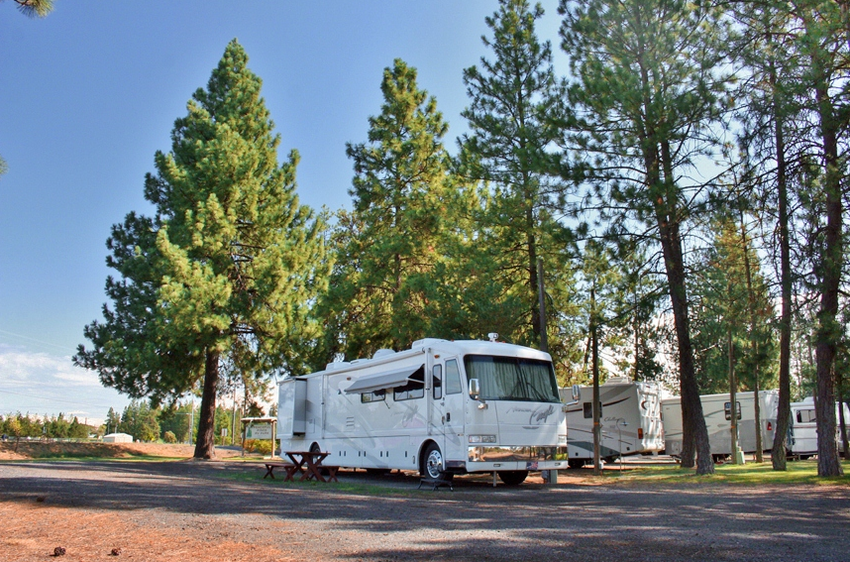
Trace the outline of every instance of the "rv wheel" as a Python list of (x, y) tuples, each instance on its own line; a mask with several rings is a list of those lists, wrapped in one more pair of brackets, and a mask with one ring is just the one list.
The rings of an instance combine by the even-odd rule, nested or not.
[(434, 443), (430, 443), (424, 451), (421, 464), (420, 472), (423, 477), (429, 478), (435, 480), (449, 480), (453, 477), (451, 473), (447, 473), (444, 469), (445, 465), (443, 457), (441, 452), (439, 446)]
[(501, 471), (497, 473), (499, 477), (503, 483), (509, 486), (516, 486), (521, 484), (526, 478), (529, 472), (527, 471), (516, 470), (518, 471)]
[[(319, 443), (312, 443), (310, 447), (310, 452), (313, 453), (317, 453), (321, 452), (321, 448), (318, 444)], [(327, 469), (320, 469), (320, 473), (324, 476), (328, 476), (329, 473)]]

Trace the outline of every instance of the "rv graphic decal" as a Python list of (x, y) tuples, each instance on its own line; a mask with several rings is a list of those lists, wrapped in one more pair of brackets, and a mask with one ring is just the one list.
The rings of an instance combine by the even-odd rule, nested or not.
[(535, 424), (546, 423), (548, 419), (555, 411), (554, 406), (550, 404), (548, 407), (540, 407), (535, 410), (531, 415), (529, 419), (529, 424)]

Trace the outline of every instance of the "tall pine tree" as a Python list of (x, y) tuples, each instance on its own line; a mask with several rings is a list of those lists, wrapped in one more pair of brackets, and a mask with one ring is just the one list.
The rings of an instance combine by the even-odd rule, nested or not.
[(696, 453), (697, 473), (706, 474), (714, 471), (698, 389), (690, 334), (684, 246), (686, 228), (707, 186), (683, 184), (689, 170), (698, 159), (715, 152), (717, 143), (712, 128), (718, 124), (724, 109), (724, 95), (729, 79), (723, 72), (727, 28), (719, 11), (708, 4), (687, 2), (683, 0), (657, 0), (625, 3), (609, 0), (587, 0), (576, 2), (561, 0), (559, 9), (565, 16), (561, 29), (562, 47), (568, 53), (576, 80), (569, 96), (581, 119), (577, 120), (576, 155), (589, 173), (583, 178), (600, 205), (596, 209), (609, 222), (611, 236), (653, 236), (662, 252), (677, 339), (684, 433), (683, 466), (693, 466)]
[[(482, 57), (480, 65), (465, 69), (463, 76), (471, 104), (462, 114), (468, 121), (470, 132), (460, 139), (462, 173), (472, 180), (482, 182), (488, 204), (480, 216), (479, 230), (485, 243), (479, 245), (498, 266), (505, 293), (516, 295), (520, 325), (510, 332), (499, 331), (519, 343), (537, 346), (548, 339), (541, 335), (541, 312), (539, 304), (539, 261), (544, 264), (543, 270), (550, 296), (566, 294), (561, 285), (566, 281), (569, 286), (569, 267), (563, 266), (562, 246), (555, 243), (551, 234), (558, 228), (546, 209), (547, 198), (545, 180), (549, 157), (547, 149), (560, 135), (556, 125), (561, 100), (552, 64), (552, 54), (549, 42), (540, 42), (536, 34), (535, 23), (544, 13), (539, 3), (532, 7), (527, 0), (499, 0), (499, 10), (485, 20), (492, 33), (492, 38), (482, 37), (483, 43), (493, 51), (493, 60)], [(554, 320), (567, 306), (563, 299), (551, 299), (548, 312)], [(557, 323), (550, 322), (552, 336), (559, 333)], [(566, 339), (553, 337), (551, 342), (557, 346)]]
[(150, 396), (156, 402), (181, 395), (203, 378), (203, 391), (195, 458), (213, 457), (215, 403), (222, 361), (226, 358), (244, 372), (259, 377), (278, 369), (297, 370), (301, 364), (303, 342), (316, 337), (307, 319), (308, 306), (325, 282), (321, 225), (308, 208), (299, 204), (295, 191), (296, 151), (281, 165), (276, 157), (279, 139), (260, 93), (261, 80), (247, 68), (247, 54), (233, 39), (205, 89), (197, 90), (188, 104), (188, 115), (176, 120), (172, 136), (172, 151), (155, 155), (156, 174), (146, 177), (145, 196), (157, 209), (152, 218), (129, 213), (123, 224), (115, 225), (107, 244), (112, 253), (106, 262), (120, 274), (120, 279), (107, 278), (106, 291), (114, 306), (103, 306), (104, 321), (95, 321), (87, 326), (84, 334), (92, 343), (90, 350), (80, 345), (74, 361), (79, 365), (98, 371), (102, 382), (134, 397)]
[(436, 100), (418, 87), (416, 70), (401, 60), (395, 60), (394, 65), (384, 70), (381, 88), (384, 100), (380, 115), (369, 118), (368, 142), (347, 145), (347, 153), (353, 162), (355, 174), (350, 192), (353, 199), (353, 211), (341, 215), (337, 231), (338, 257), (329, 293), (322, 303), (323, 317), (329, 318), (328, 353), (340, 352), (351, 358), (371, 355), (377, 348), (406, 348), (415, 339), (430, 335), (430, 305), (436, 293), (434, 274), (437, 264), (443, 260), (442, 236), (449, 222), (455, 197), (449, 174), (449, 158), (442, 142), (448, 128), (436, 106)]

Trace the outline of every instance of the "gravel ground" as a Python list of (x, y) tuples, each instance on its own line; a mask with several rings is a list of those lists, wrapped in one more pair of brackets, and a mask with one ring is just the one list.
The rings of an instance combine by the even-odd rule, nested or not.
[(712, 483), (676, 485), (579, 485), (563, 475), (557, 486), (544, 486), (537, 477), (519, 487), (492, 487), (489, 478), (456, 478), (454, 491), (417, 489), (419, 478), (407, 473), (379, 477), (347, 471), (339, 472), (340, 484), (292, 483), (263, 479), (264, 467), (234, 462), (53, 462), (0, 463), (0, 560), (10, 562), (42, 560), (64, 547), (63, 561), (123, 558), (150, 561), (192, 560), (277, 561), (312, 559), (336, 561), (538, 561), (589, 560), (604, 562), (695, 560), (778, 561), (841, 561), (850, 559), (850, 489), (837, 486), (803, 486), (760, 489)]

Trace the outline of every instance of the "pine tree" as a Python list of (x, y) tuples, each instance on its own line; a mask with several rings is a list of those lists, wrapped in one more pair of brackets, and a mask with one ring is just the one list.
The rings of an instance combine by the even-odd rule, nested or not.
[(45, 17), (53, 10), (54, 0), (13, 0), (18, 6), (20, 12), (29, 17)]
[(436, 106), (436, 100), (418, 87), (416, 70), (397, 59), (392, 68), (385, 69), (381, 86), (384, 100), (380, 115), (369, 118), (368, 142), (347, 145), (347, 154), (353, 160), (355, 175), (350, 193), (353, 198), (353, 211), (341, 214), (336, 237), (338, 257), (329, 293), (323, 304), (323, 314), (333, 327), (328, 333), (328, 353), (342, 352), (352, 358), (369, 355), (379, 348), (400, 348), (408, 346), (412, 340), (430, 335), (431, 302), (436, 290), (433, 275), (437, 264), (444, 259), (441, 238), (451, 220), (452, 208), (456, 197), (449, 179), (449, 159), (442, 142), (447, 126)]
[(498, 11), (485, 19), (493, 37), (482, 37), (483, 43), (493, 51), (493, 60), (482, 57), (480, 65), (468, 68), (462, 73), (471, 105), (461, 114), (468, 120), (470, 132), (460, 139), (461, 174), (480, 183), (486, 205), (478, 214), (478, 251), (485, 252), (496, 268), (496, 278), (502, 282), (502, 293), (514, 295), (516, 326), (497, 330), (512, 341), (536, 347), (551, 340), (553, 354), (560, 357), (570, 353), (563, 344), (570, 339), (559, 337), (566, 328), (550, 320), (551, 338), (542, 337), (539, 301), (539, 262), (542, 262), (549, 302), (548, 314), (552, 319), (565, 318), (566, 298), (572, 284), (562, 245), (552, 238), (558, 227), (547, 211), (546, 172), (550, 168), (548, 147), (559, 138), (560, 130), (553, 124), (558, 121), (560, 97), (552, 63), (550, 42), (540, 42), (536, 34), (535, 23), (545, 13), (538, 3), (532, 8), (527, 0), (500, 0)]
[[(782, 255), (780, 279), (783, 293), (779, 426), (773, 450), (781, 448), (790, 390), (791, 306), (792, 276), (804, 279), (809, 294), (816, 293), (820, 300), (813, 337), (815, 352), (818, 434), (829, 435), (835, 430), (836, 359), (843, 333), (840, 317), (843, 269), (845, 263), (844, 180), (847, 174), (846, 136), (850, 123), (846, 92), (850, 54), (848, 47), (849, 13), (845, 3), (829, 2), (759, 0), (733, 3), (734, 13), (743, 24), (747, 48), (741, 51), (755, 87), (743, 89), (748, 110), (744, 121), (748, 148), (760, 156), (767, 153), (775, 159), (776, 210), (778, 225)], [(820, 476), (834, 476), (843, 473), (833, 440), (819, 440), (818, 467)], [(784, 469), (784, 462), (774, 455), (774, 468)], [(801, 256), (808, 262), (800, 265), (790, 263)], [(795, 228), (800, 238), (795, 240)]]
[(559, 11), (566, 16), (561, 27), (562, 46), (569, 56), (576, 81), (570, 89), (570, 100), (577, 113), (574, 157), (582, 161), (574, 169), (586, 172), (581, 178), (599, 203), (595, 210), (610, 224), (609, 237), (636, 236), (656, 239), (662, 253), (677, 340), (684, 429), (683, 466), (693, 466), (696, 452), (698, 474), (714, 472), (699, 396), (690, 334), (684, 246), (687, 222), (693, 215), (703, 186), (683, 186), (684, 171), (694, 165), (696, 159), (715, 151), (716, 143), (711, 131), (720, 119), (729, 78), (723, 72), (727, 27), (716, 9), (709, 4), (672, 0), (657, 0), (625, 3), (608, 0), (586, 0), (579, 2), (560, 1)]
[(189, 102), (187, 116), (175, 120), (171, 152), (155, 154), (156, 174), (145, 178), (145, 196), (157, 209), (152, 219), (129, 212), (123, 224), (115, 225), (106, 246), (112, 251), (106, 263), (119, 272), (121, 279), (108, 278), (106, 289), (114, 307), (103, 306), (104, 322), (94, 321), (84, 332), (93, 345), (90, 350), (81, 345), (74, 359), (77, 364), (98, 371), (102, 382), (134, 397), (149, 396), (155, 405), (166, 398), (176, 399), (204, 379), (195, 458), (213, 457), (215, 400), (222, 362), (225, 358), (249, 376), (261, 377), (274, 371), (295, 372), (303, 366), (304, 344), (318, 337), (308, 318), (308, 307), (326, 281), (322, 225), (307, 207), (300, 205), (294, 189), (298, 154), (293, 150), (285, 164), (277, 163), (278, 135), (273, 135), (273, 124), (260, 94), (261, 80), (247, 68), (247, 54), (235, 40), (228, 45), (206, 88), (197, 90)]

